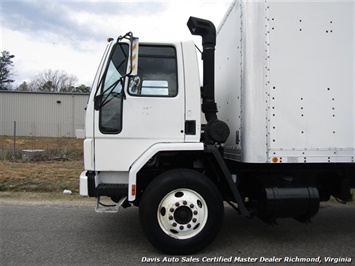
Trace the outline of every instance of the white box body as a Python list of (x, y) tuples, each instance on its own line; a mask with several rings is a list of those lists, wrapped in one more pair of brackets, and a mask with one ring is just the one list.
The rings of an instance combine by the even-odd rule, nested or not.
[(275, 162), (280, 163), (336, 162), (354, 162), (355, 126), (355, 70), (354, 66), (355, 58), (354, 47), (355, 39), (355, 1), (336, 2), (330, 1), (237, 1), (232, 4), (218, 30), (216, 52), (216, 99), (219, 110), (218, 117), (229, 125), (232, 133), (226, 143), (226, 157), (237, 161), (255, 163)]

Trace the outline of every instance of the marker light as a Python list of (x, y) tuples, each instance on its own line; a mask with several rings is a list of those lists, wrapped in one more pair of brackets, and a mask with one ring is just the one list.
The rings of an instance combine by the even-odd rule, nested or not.
[(278, 158), (277, 157), (273, 157), (272, 160), (273, 163), (277, 163), (278, 162)]
[(134, 184), (132, 184), (131, 189), (131, 195), (133, 195), (133, 197), (136, 193), (136, 185)]

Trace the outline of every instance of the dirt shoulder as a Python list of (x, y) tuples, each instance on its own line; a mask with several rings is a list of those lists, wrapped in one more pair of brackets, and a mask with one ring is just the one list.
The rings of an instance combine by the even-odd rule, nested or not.
[(85, 197), (81, 196), (77, 193), (68, 195), (68, 194), (53, 192), (0, 192), (0, 204), (3, 205), (50, 205), (52, 206), (56, 205), (81, 206), (91, 206), (94, 208), (96, 203), (96, 199), (94, 198)]

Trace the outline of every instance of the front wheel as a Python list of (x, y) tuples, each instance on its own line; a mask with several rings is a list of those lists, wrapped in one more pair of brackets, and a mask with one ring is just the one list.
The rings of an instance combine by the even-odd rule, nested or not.
[(180, 169), (176, 170), (171, 170), (162, 174), (152, 181), (144, 192), (140, 205), (140, 222), (147, 239), (157, 248), (169, 254), (191, 254), (203, 249), (213, 241), (217, 235), (222, 225), (224, 213), (223, 201), (218, 190), (212, 181), (205, 176), (195, 171), (186, 169)]

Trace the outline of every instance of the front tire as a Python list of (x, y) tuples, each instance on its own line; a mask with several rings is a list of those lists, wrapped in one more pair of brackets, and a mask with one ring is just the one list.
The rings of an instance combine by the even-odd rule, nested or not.
[(140, 217), (140, 222), (147, 239), (157, 248), (168, 254), (191, 254), (200, 251), (212, 242), (217, 235), (223, 222), (224, 210), (222, 197), (214, 184), (210, 179), (196, 171), (185, 169), (179, 169), (177, 170), (171, 170), (162, 174), (152, 181), (144, 192), (141, 200), (139, 213)]

